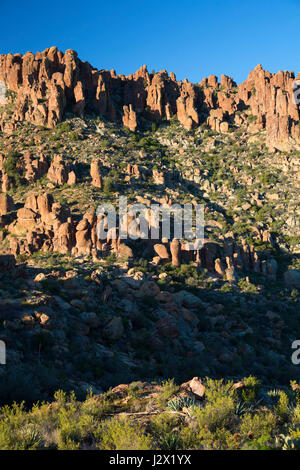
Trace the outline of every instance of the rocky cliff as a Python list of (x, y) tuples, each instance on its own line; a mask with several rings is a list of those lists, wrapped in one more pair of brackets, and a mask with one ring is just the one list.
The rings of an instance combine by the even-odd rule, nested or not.
[(175, 75), (164, 70), (157, 73), (148, 73), (146, 66), (141, 67), (137, 72), (129, 76), (117, 75), (114, 70), (96, 70), (89, 63), (81, 61), (74, 50), (67, 50), (64, 54), (54, 46), (40, 53), (34, 53), (0, 55), (0, 83), (6, 87), (6, 103), (14, 103), (12, 113), (3, 112), (0, 124), (2, 131), (9, 132), (17, 126), (20, 121), (26, 120), (34, 124), (52, 128), (62, 121), (66, 111), (82, 116), (89, 113), (99, 114), (110, 120), (121, 122), (133, 131), (148, 120), (170, 119), (175, 115), (185, 129), (189, 130), (205, 122), (212, 130), (225, 133), (246, 123), (250, 134), (266, 130), (268, 146), (284, 150), (300, 144), (299, 127), (299, 106), (294, 104), (292, 87), (295, 77), (293, 72), (279, 71), (276, 75), (266, 71), (259, 65), (251, 71), (246, 81), (237, 86), (232, 78), (222, 75), (219, 83), (217, 77), (212, 75), (197, 84), (193, 84), (187, 80), (177, 81)]

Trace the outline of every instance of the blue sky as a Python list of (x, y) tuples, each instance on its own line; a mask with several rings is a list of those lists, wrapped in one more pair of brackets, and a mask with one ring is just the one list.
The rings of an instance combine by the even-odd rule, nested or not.
[(272, 72), (280, 70), (291, 70), (297, 73), (300, 69), (298, 57), (300, 41), (299, 27), (300, 13), (300, 0), (262, 0), (258, 1), (216, 0), (151, 0), (147, 1), (125, 0), (88, 1), (67, 0), (44, 2), (33, 0), (24, 1), (16, 0), (12, 3), (6, 0), (0, 0), (1, 23), (0, 42), (0, 54), (32, 51), (37, 52), (54, 45), (64, 51), (71, 48), (77, 51), (81, 59), (89, 62), (96, 68), (116, 69), (117, 73), (130, 74), (137, 70), (141, 65), (146, 64), (149, 71), (166, 69), (175, 73), (178, 79), (187, 78), (193, 82), (198, 82), (205, 76), (212, 74), (219, 76), (223, 73), (232, 76), (239, 83), (246, 79), (249, 71), (259, 63)]

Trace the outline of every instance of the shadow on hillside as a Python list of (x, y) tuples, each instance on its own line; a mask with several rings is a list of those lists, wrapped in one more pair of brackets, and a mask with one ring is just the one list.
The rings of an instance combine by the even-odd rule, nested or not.
[[(7, 364), (3, 368), (0, 390), (1, 403), (24, 400), (29, 403), (50, 398), (56, 389), (75, 390), (79, 398), (84, 398), (83, 387), (90, 385), (99, 390), (106, 390), (121, 383), (128, 383), (135, 380), (158, 381), (173, 377), (180, 384), (195, 376), (239, 379), (251, 374), (256, 375), (263, 381), (274, 385), (287, 383), (292, 379), (300, 379), (299, 368), (291, 363), (291, 342), (300, 335), (298, 317), (299, 303), (287, 300), (277, 284), (265, 286), (265, 296), (258, 293), (242, 293), (228, 283), (228, 292), (204, 282), (201, 288), (190, 287), (183, 283), (175, 288), (196, 294), (205, 305), (212, 307), (212, 314), (205, 306), (192, 310), (197, 318), (197, 325), (192, 327), (178, 315), (176, 326), (178, 334), (167, 337), (154, 327), (164, 308), (153, 299), (146, 296), (136, 300), (137, 315), (128, 314), (121, 306), (125, 296), (113, 290), (108, 301), (104, 301), (100, 288), (95, 287), (94, 294), (99, 300), (98, 314), (102, 325), (98, 328), (91, 328), (88, 334), (81, 330), (81, 310), (74, 306), (69, 309), (60, 308), (58, 298), (65, 302), (82, 300), (86, 312), (91, 311), (84, 292), (90, 281), (82, 279), (82, 288), (75, 294), (66, 292), (66, 283), (51, 277), (37, 287), (26, 288), (25, 280), (32, 279), (39, 273), (50, 274), (54, 267), (39, 269), (28, 266), (26, 278), (14, 278), (7, 276), (2, 282), (2, 288), (12, 293), (8, 302), (0, 297), (1, 313), (0, 338), (7, 343)], [(115, 316), (123, 318), (124, 333), (120, 339), (112, 340), (102, 335), (103, 329), (109, 320)], [(50, 327), (38, 328), (29, 323), (21, 326), (24, 315), (31, 315), (45, 314), (50, 316)], [(285, 325), (278, 341), (276, 325), (283, 321)], [(275, 321), (265, 315), (273, 311)], [(258, 284), (261, 280), (251, 277), (251, 282)], [(217, 305), (224, 305), (219, 314)], [(168, 291), (170, 286), (166, 285), (162, 289)]]

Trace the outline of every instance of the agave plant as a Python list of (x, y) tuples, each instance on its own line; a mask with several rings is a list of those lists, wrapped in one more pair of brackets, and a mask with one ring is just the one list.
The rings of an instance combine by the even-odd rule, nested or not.
[(237, 416), (241, 416), (246, 413), (249, 412), (253, 411), (254, 407), (254, 405), (252, 404), (246, 403), (242, 401), (240, 401), (236, 403), (235, 409), (235, 413)]
[(23, 445), (25, 450), (35, 449), (41, 445), (42, 441), (40, 434), (34, 425), (30, 423), (22, 427), (19, 431), (19, 438), (22, 442)]
[(254, 411), (258, 406), (262, 400), (262, 398), (254, 403), (249, 403), (242, 401), (237, 402), (235, 408), (235, 413), (237, 416), (241, 416), (246, 413)]
[(160, 448), (164, 450), (166, 450), (173, 451), (178, 449), (180, 445), (180, 439), (178, 435), (176, 433), (172, 432), (168, 432), (161, 435), (158, 442)]
[(195, 399), (192, 397), (186, 397), (178, 396), (168, 402), (168, 405), (167, 405), (170, 410), (176, 412), (176, 411), (180, 411), (184, 408), (188, 408), (188, 409), (194, 406), (195, 406)]

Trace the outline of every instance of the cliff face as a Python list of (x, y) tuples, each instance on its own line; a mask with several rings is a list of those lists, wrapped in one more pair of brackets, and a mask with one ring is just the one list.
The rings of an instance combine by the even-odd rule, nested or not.
[(210, 128), (219, 132), (228, 132), (230, 125), (240, 126), (247, 123), (249, 132), (254, 133), (265, 129), (269, 146), (283, 148), (291, 143), (300, 143), (299, 130), (299, 106), (293, 103), (292, 94), (292, 86), (295, 78), (292, 72), (280, 72), (273, 74), (266, 71), (259, 65), (250, 73), (246, 81), (239, 86), (229, 77), (222, 75), (220, 84), (213, 74), (196, 85), (186, 80), (178, 81), (173, 73), (168, 74), (165, 70), (154, 74), (149, 74), (145, 65), (131, 76), (116, 75), (115, 71), (96, 70), (89, 64), (78, 59), (76, 52), (68, 49), (64, 54), (54, 46), (40, 53), (33, 54), (29, 52), (24, 55), (17, 54), (0, 55), (0, 83), (15, 94), (13, 116), (3, 113), (0, 125), (2, 130), (13, 129), (19, 121), (25, 120), (51, 128), (62, 121), (66, 109), (82, 117), (87, 112), (96, 112), (111, 120), (118, 120), (134, 131), (143, 119), (158, 120), (163, 118), (170, 119), (175, 115), (183, 126), (188, 130), (206, 122)]

